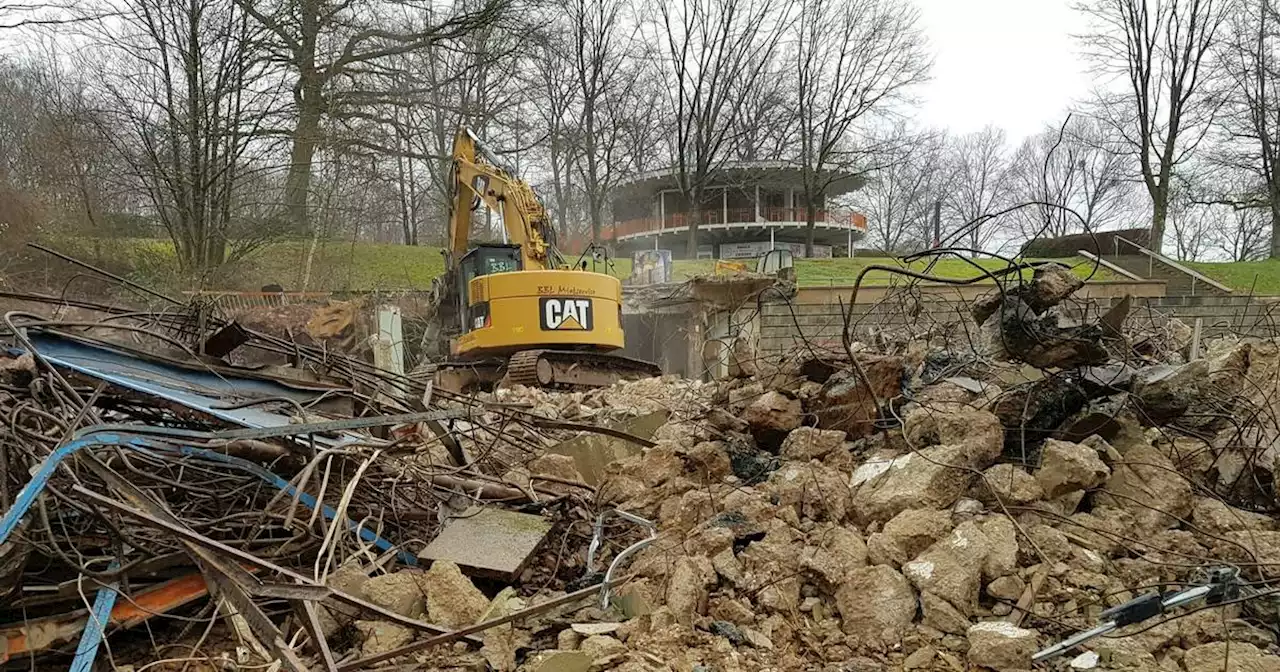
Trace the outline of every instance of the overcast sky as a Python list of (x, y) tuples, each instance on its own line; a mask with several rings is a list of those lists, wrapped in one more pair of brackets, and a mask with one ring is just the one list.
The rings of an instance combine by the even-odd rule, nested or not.
[(1004, 128), (1013, 143), (1039, 130), (1045, 123), (1059, 123), (1073, 101), (1082, 99), (1089, 93), (1089, 80), (1073, 36), (1084, 31), (1084, 19), (1070, 7), (1070, 0), (913, 0), (921, 11), (924, 28), (935, 56), (932, 81), (920, 88), (923, 105), (918, 117), (920, 123), (961, 133), (976, 131), (989, 124)]

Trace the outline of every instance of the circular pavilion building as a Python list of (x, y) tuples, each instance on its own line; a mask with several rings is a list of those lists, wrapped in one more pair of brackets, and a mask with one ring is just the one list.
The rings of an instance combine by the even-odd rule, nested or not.
[[(772, 249), (790, 249), (797, 258), (805, 255), (806, 213), (800, 170), (782, 162), (758, 161), (730, 163), (718, 171), (705, 191), (701, 222), (697, 228), (698, 258), (731, 259), (757, 257)], [(626, 254), (645, 249), (670, 249), (674, 258), (685, 258), (692, 208), (678, 188), (674, 168), (638, 175), (616, 187), (612, 195), (613, 226), (603, 233), (619, 253)], [(866, 232), (866, 218), (854, 212), (828, 210), (825, 202), (816, 204), (814, 257), (832, 257), (835, 250), (849, 250)], [(828, 199), (858, 189), (863, 179), (853, 174), (838, 175), (825, 192)]]

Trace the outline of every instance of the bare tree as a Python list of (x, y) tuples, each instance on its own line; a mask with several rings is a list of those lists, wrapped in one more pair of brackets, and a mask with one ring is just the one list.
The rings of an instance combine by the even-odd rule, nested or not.
[[(502, 117), (515, 115), (519, 105), (533, 93), (540, 96), (536, 67), (530, 72), (522, 71), (521, 50), (528, 50), (529, 36), (520, 34), (504, 23), (495, 23), (471, 31), (459, 38), (435, 43), (431, 47), (399, 56), (396, 66), (412, 84), (411, 90), (397, 102), (405, 114), (404, 123), (397, 132), (403, 133), (409, 156), (421, 167), (423, 185), (417, 192), (421, 211), (429, 213), (433, 240), (444, 241), (446, 237), (451, 187), (452, 150), (454, 137), (460, 128), (470, 128), (485, 138), (493, 150), (501, 145)], [(544, 115), (548, 108), (536, 106), (534, 116)]]
[(1262, 259), (1268, 257), (1272, 250), (1271, 239), (1275, 235), (1273, 223), (1268, 213), (1255, 208), (1243, 209), (1232, 208), (1220, 215), (1221, 220), (1229, 221), (1231, 225), (1216, 227), (1217, 234), (1214, 238), (1216, 245), (1220, 251), (1233, 261), (1248, 261)]
[(1152, 202), (1150, 248), (1161, 250), (1170, 206), (1171, 181), (1175, 170), (1194, 151), (1207, 130), (1215, 109), (1206, 93), (1211, 70), (1208, 63), (1215, 38), (1229, 12), (1230, 0), (1087, 0), (1076, 6), (1092, 19), (1092, 31), (1085, 38), (1086, 49), (1100, 75), (1121, 80), (1123, 92), (1100, 92), (1098, 103), (1099, 115), (1120, 132), (1129, 152), (1138, 159), (1142, 181)]
[(885, 155), (885, 164), (870, 174), (866, 185), (849, 196), (850, 203), (867, 217), (869, 245), (890, 254), (927, 247), (932, 239), (931, 221), (935, 205), (947, 191), (947, 176), (943, 166), (947, 136), (937, 132), (914, 132), (900, 125), (895, 128), (891, 137), (882, 143), (895, 149)]
[(1200, 259), (1213, 247), (1216, 236), (1216, 229), (1220, 228), (1219, 213), (1214, 213), (1214, 207), (1195, 203), (1186, 190), (1183, 183), (1178, 182), (1172, 194), (1168, 220), (1175, 247), (1176, 258), (1180, 260), (1193, 261)]
[[(1274, 0), (1248, 0), (1232, 13), (1219, 46), (1220, 62), (1225, 75), (1220, 82), (1218, 95), (1223, 107), (1219, 116), (1221, 133), (1212, 155), (1213, 162), (1233, 174), (1249, 174), (1249, 179), (1230, 179), (1229, 190), (1208, 196), (1212, 201), (1238, 209), (1259, 209), (1266, 212), (1271, 231), (1269, 257), (1280, 258), (1280, 63), (1275, 62), (1280, 44), (1280, 15)], [(1252, 228), (1255, 218), (1243, 216), (1234, 219), (1238, 224)]]
[[(291, 128), (286, 131), (290, 143), (289, 170), (284, 189), (284, 200), (289, 220), (296, 231), (309, 230), (308, 204), (313, 162), (317, 149), (325, 142), (325, 122), (360, 118), (390, 123), (373, 108), (380, 105), (412, 105), (416, 101), (404, 90), (386, 86), (385, 78), (394, 57), (421, 51), (441, 42), (456, 39), (498, 21), (510, 7), (512, 0), (480, 0), (479, 4), (463, 5), (458, 12), (442, 16), (431, 2), (400, 2), (390, 6), (366, 0), (234, 0), (236, 4), (269, 33), (272, 59), (288, 68), (292, 82)], [(373, 145), (372, 149), (392, 153), (395, 149)], [(393, 11), (400, 13), (394, 19), (386, 14)], [(348, 141), (361, 145), (358, 139)]]
[(980, 225), (976, 223), (981, 217), (992, 213), (1007, 203), (1010, 194), (1009, 165), (1006, 134), (1003, 130), (992, 126), (988, 126), (979, 131), (956, 137), (949, 145), (945, 165), (954, 180), (943, 201), (944, 210), (961, 225), (974, 223), (968, 226), (969, 247), (975, 250), (982, 249), (996, 232), (991, 226)]
[(874, 167), (876, 150), (854, 135), (859, 123), (903, 98), (908, 88), (925, 80), (930, 64), (918, 24), (918, 12), (908, 4), (891, 0), (803, 0), (800, 4), (797, 41), (793, 60), (798, 137), (798, 160), (806, 209), (806, 255), (812, 257), (817, 210), (831, 184), (853, 172)]
[(569, 235), (569, 210), (574, 183), (574, 173), (579, 145), (576, 137), (582, 131), (572, 117), (578, 102), (578, 79), (575, 75), (576, 60), (565, 46), (576, 42), (571, 26), (557, 31), (554, 27), (538, 47), (533, 64), (538, 90), (532, 107), (540, 118), (546, 136), (545, 149), (551, 174), (552, 212), (561, 238), (567, 240)]
[(74, 0), (60, 0), (29, 2), (18, 0), (0, 0), (0, 30), (12, 30), (25, 28), (59, 26), (78, 23), (93, 22), (114, 16), (114, 12), (105, 7), (93, 12), (86, 12), (81, 3)]
[(741, 114), (735, 118), (735, 127), (731, 132), (733, 143), (731, 153), (733, 160), (748, 162), (789, 157), (796, 154), (795, 142), (797, 118), (794, 98), (788, 82), (789, 73), (784, 62), (771, 66), (768, 74), (757, 87), (746, 92), (741, 107)]
[(275, 90), (259, 88), (267, 64), (255, 55), (256, 29), (230, 0), (189, 0), (180, 4), (162, 0), (123, 0), (112, 5), (117, 14), (116, 21), (101, 23), (93, 34), (100, 47), (80, 64), (95, 74), (110, 126), (102, 130), (129, 168), (128, 175), (147, 200), (149, 208), (174, 243), (180, 265), (187, 271), (205, 272), (265, 242), (275, 230), (270, 221), (247, 221), (241, 215), (238, 186), (255, 163), (249, 151), (259, 123), (261, 99), (274, 96)]
[[(1048, 125), (1037, 135), (1027, 138), (1014, 153), (1007, 171), (1011, 202), (1034, 202), (1054, 204), (1021, 209), (1011, 214), (1024, 237), (1060, 236), (1083, 232), (1081, 228), (1094, 231), (1129, 223), (1138, 216), (1136, 185), (1131, 177), (1124, 145), (1106, 124), (1084, 116), (1072, 116), (1064, 125)], [(1084, 222), (1062, 209), (1058, 205), (1071, 208)]]
[(580, 104), (579, 167), (591, 228), (592, 241), (599, 243), (609, 194), (621, 177), (624, 128), (637, 103), (634, 96), (638, 80), (635, 64), (631, 62), (632, 47), (623, 36), (623, 9), (625, 5), (622, 0), (563, 0), (572, 35), (571, 54), (577, 85), (575, 93)]
[(696, 259), (698, 252), (697, 236), (705, 205), (706, 190), (730, 156), (736, 119), (742, 112), (744, 98), (760, 83), (787, 23), (784, 5), (774, 0), (660, 0), (654, 3), (661, 22), (648, 28), (657, 33), (652, 40), (661, 43), (663, 52), (657, 59), (668, 97), (676, 185), (689, 204), (687, 256)]

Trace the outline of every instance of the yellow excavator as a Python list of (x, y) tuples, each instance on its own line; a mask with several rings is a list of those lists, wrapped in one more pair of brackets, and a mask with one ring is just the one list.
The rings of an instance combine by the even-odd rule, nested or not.
[[(530, 186), (492, 154), (468, 128), (457, 133), (453, 153), (450, 228), (445, 273), (434, 281), (430, 303), (433, 309), (424, 338), (424, 353), (434, 365), (436, 384), (449, 389), (460, 390), (489, 386), (500, 381), (546, 387), (599, 387), (621, 380), (661, 375), (655, 364), (615, 353), (624, 346), (620, 280), (611, 276), (570, 267), (554, 244), (554, 229), (546, 210)], [(503, 244), (471, 245), (472, 214), (482, 203), (501, 219), (504, 231)]]

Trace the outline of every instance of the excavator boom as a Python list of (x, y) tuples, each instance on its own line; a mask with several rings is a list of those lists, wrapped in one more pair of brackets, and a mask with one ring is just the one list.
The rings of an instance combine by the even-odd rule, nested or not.
[(472, 211), (482, 202), (501, 218), (509, 244), (519, 245), (523, 271), (554, 269), (564, 263), (548, 240), (553, 232), (546, 209), (528, 184), (517, 178), (512, 170), (496, 160), (469, 129), (463, 129), (456, 135), (454, 145), (452, 210), (450, 220), (450, 257), (459, 260), (470, 248)]

